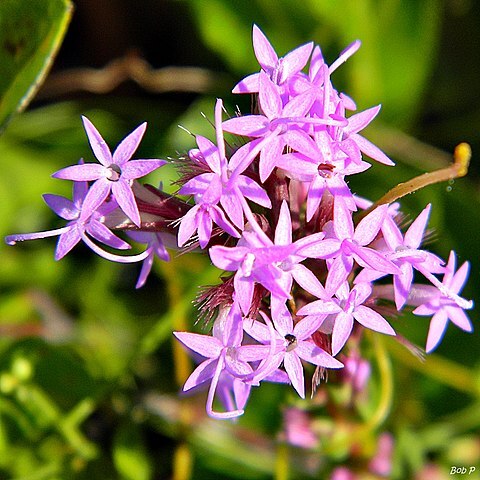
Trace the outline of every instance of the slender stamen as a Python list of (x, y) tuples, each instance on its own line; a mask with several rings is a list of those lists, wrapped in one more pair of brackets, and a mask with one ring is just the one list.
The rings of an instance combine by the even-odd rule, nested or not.
[(222, 172), (227, 169), (226, 160), (225, 146), (224, 142), (222, 124), (222, 112), (223, 104), (221, 99), (217, 99), (215, 107), (215, 129), (217, 146), (218, 152), (220, 159), (220, 167)]
[(224, 366), (223, 353), (222, 353), (218, 360), (216, 368), (210, 385), (207, 398), (206, 410), (208, 415), (214, 418), (223, 419), (228, 419), (240, 416), (244, 413), (244, 410), (239, 409), (225, 412), (218, 412), (213, 410), (213, 403), (217, 386), (219, 381), (220, 376)]
[(360, 48), (361, 44), (361, 40), (355, 40), (354, 42), (345, 48), (335, 62), (330, 65), (329, 70), (330, 74), (334, 72), (341, 64), (345, 62)]
[(143, 260), (149, 256), (153, 250), (152, 247), (148, 247), (145, 251), (141, 253), (136, 255), (124, 256), (117, 255), (106, 251), (94, 243), (86, 234), (82, 232), (81, 237), (87, 246), (92, 249), (95, 253), (104, 258), (110, 261), (121, 263), (135, 263)]
[(465, 176), (468, 172), (468, 168), (471, 156), (471, 147), (466, 143), (460, 143), (455, 149), (453, 157), (454, 161), (450, 166), (420, 175), (406, 182), (401, 183), (394, 187), (367, 209), (362, 212), (357, 218), (359, 220), (375, 209), (379, 205), (391, 203), (405, 196), (429, 185), (451, 180)]
[(473, 306), (473, 300), (467, 300), (454, 293), (445, 285), (441, 282), (430, 272), (419, 264), (414, 267), (423, 274), (434, 286), (438, 288), (443, 295), (448, 298), (455, 302), (460, 308), (465, 309), (471, 309)]
[(71, 229), (73, 225), (67, 225), (67, 226), (53, 230), (47, 231), (39, 232), (24, 234), (16, 234), (5, 237), (5, 242), (9, 245), (14, 245), (18, 242), (37, 239), (44, 238), (61, 235)]
[(262, 361), (256, 370), (251, 374), (241, 377), (243, 381), (250, 384), (257, 384), (264, 377), (264, 373), (271, 367), (271, 361), (276, 351), (276, 333), (272, 322), (264, 312), (260, 311), (260, 313), (266, 324), (268, 328), (270, 337), (270, 347), (267, 355)]
[(253, 229), (259, 236), (262, 240), (268, 244), (271, 242), (266, 234), (261, 228), (255, 218), (248, 204), (243, 196), (239, 196), (241, 201), (243, 210), (247, 219), (249, 223)]

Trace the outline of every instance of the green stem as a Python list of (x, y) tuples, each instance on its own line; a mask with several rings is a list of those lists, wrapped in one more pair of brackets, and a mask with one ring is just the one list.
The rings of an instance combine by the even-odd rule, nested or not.
[[(187, 480), (191, 478), (192, 470), (192, 454), (189, 445), (181, 441), (174, 452), (173, 463), (173, 480)], [(168, 279), (167, 283), (170, 313), (174, 305), (185, 304), (182, 294), (183, 289), (178, 275), (175, 271), (175, 267), (172, 262), (162, 262), (163, 276)], [(189, 375), (191, 370), (191, 361), (188, 355), (179, 342), (173, 340), (173, 354), (175, 379), (178, 386), (182, 387)], [(186, 310), (180, 312), (176, 312), (172, 319), (172, 326), (174, 331), (184, 331), (188, 329), (186, 314)], [(191, 411), (187, 402), (181, 402), (180, 407), (180, 423), (183, 425), (190, 425), (193, 420)]]
[(288, 446), (285, 442), (280, 442), (277, 446), (275, 462), (275, 480), (288, 480), (289, 476), (289, 465), (290, 467)]
[(480, 383), (474, 374), (466, 368), (452, 361), (434, 354), (429, 354), (424, 362), (419, 361), (419, 359), (411, 354), (394, 340), (388, 347), (393, 356), (405, 365), (411, 368), (439, 381), (444, 384), (474, 396), (480, 399)]
[(390, 190), (370, 207), (366, 210), (362, 211), (356, 218), (357, 221), (364, 217), (378, 206), (384, 204), (389, 204), (403, 197), (429, 185), (439, 183), (461, 177), (465, 176), (468, 172), (468, 168), (471, 157), (471, 147), (466, 143), (460, 143), (455, 149), (453, 157), (455, 161), (447, 167), (430, 172), (425, 173), (406, 182), (398, 184)]
[(391, 363), (381, 335), (373, 334), (373, 339), (376, 361), (379, 369), (380, 379), (380, 399), (375, 411), (364, 426), (365, 430), (372, 431), (379, 427), (387, 417), (391, 408), (393, 397), (393, 376)]

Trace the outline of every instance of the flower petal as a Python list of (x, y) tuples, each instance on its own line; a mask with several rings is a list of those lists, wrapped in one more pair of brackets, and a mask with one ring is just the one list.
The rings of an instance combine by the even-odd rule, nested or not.
[(204, 357), (211, 358), (218, 358), (224, 348), (220, 340), (213, 336), (186, 332), (173, 332), (176, 338), (191, 350), (199, 354)]
[(196, 141), (198, 146), (203, 157), (212, 171), (219, 175), (221, 174), (220, 158), (218, 149), (216, 145), (208, 139), (200, 135), (196, 135)]
[(50, 208), (53, 211), (59, 216), (64, 219), (69, 221), (73, 220), (77, 218), (79, 214), (78, 210), (72, 201), (64, 197), (58, 195), (50, 194), (44, 194), (43, 198), (46, 203)]
[(223, 193), (220, 199), (220, 203), (228, 217), (236, 227), (243, 231), (244, 228), (244, 216), (243, 212), (242, 203), (234, 191), (228, 191)]
[(312, 41), (296, 48), (290, 52), (285, 55), (282, 59), (281, 64), (281, 74), (277, 84), (282, 84), (288, 79), (303, 69), (308, 61), (314, 45)]
[(289, 128), (286, 132), (282, 134), (283, 140), (291, 149), (301, 153), (311, 160), (317, 161), (321, 156), (320, 152), (317, 146), (310, 136), (305, 132), (298, 128)]
[(189, 210), (184, 216), (181, 220), (178, 231), (178, 246), (181, 247), (189, 240), (198, 227), (197, 215), (199, 211), (200, 206), (196, 205)]
[[(296, 254), (306, 257), (311, 258), (323, 259), (330, 258), (334, 256), (339, 252), (341, 244), (337, 239), (323, 239), (323, 237), (317, 241), (313, 243), (308, 243), (304, 247), (303, 245), (297, 250)], [(301, 240), (294, 243), (298, 244)]]
[(113, 233), (109, 228), (99, 221), (92, 218), (87, 225), (86, 229), (87, 233), (97, 240), (101, 242), (114, 248), (119, 249), (126, 250), (131, 248), (131, 246)]
[(464, 331), (471, 332), (473, 328), (471, 321), (462, 309), (458, 307), (454, 306), (444, 306), (446, 312), (447, 312), (448, 316), (453, 323)]
[(104, 166), (94, 163), (86, 163), (88, 164), (75, 165), (64, 168), (52, 174), (52, 177), (55, 178), (71, 180), (76, 181), (90, 181), (105, 177), (106, 175), (106, 171)]
[(217, 363), (217, 359), (213, 358), (205, 361), (198, 365), (186, 381), (183, 387), (183, 391), (187, 391), (211, 379), (214, 375), (216, 369)]
[(199, 213), (198, 232), (199, 243), (201, 248), (205, 248), (210, 240), (212, 231), (213, 225), (212, 219), (208, 211), (201, 209)]
[(372, 330), (389, 335), (395, 335), (395, 331), (385, 319), (371, 308), (361, 305), (356, 307), (355, 311), (353, 313), (353, 317), (360, 323), (364, 326)]
[(365, 128), (376, 116), (381, 109), (381, 105), (377, 105), (366, 110), (353, 115), (348, 118), (348, 125), (344, 129), (344, 134), (347, 136), (353, 133), (357, 133)]
[(286, 200), (283, 200), (281, 206), (277, 224), (275, 231), (275, 238), (274, 243), (277, 245), (290, 245), (292, 242), (292, 226), (289, 208), (287, 204)]
[(122, 211), (130, 218), (135, 225), (140, 226), (141, 220), (139, 212), (134, 195), (132, 189), (130, 185), (127, 181), (121, 178), (116, 182), (112, 182), (112, 187), (111, 185), (113, 195)]
[(247, 316), (251, 306), (254, 290), (254, 281), (250, 278), (246, 278), (241, 276), (238, 271), (234, 278), (234, 284), (236, 299), (237, 299), (244, 314)]
[(382, 225), (388, 210), (388, 205), (381, 205), (376, 208), (364, 218), (360, 221), (355, 230), (353, 238), (358, 244), (364, 246), (370, 244), (374, 239), (378, 233)]
[(324, 288), (318, 279), (308, 268), (301, 264), (296, 264), (290, 271), (290, 272), (297, 283), (305, 290), (318, 298), (321, 298), (327, 295)]
[(136, 179), (142, 177), (163, 166), (166, 162), (165, 160), (155, 159), (139, 159), (137, 160), (129, 161), (122, 166), (122, 177), (127, 180), (131, 180)]
[(203, 194), (207, 189), (213, 180), (216, 175), (215, 173), (205, 173), (198, 175), (186, 182), (180, 189), (178, 193), (181, 195), (192, 195)]
[(224, 131), (238, 135), (252, 137), (260, 137), (265, 135), (268, 131), (269, 121), (264, 115), (244, 115), (227, 120), (222, 123), (222, 127)]
[(394, 287), (395, 301), (396, 307), (399, 312), (406, 302), (408, 298), (413, 279), (413, 269), (410, 264), (406, 262), (400, 265), (401, 274), (395, 275), (393, 279), (394, 281)]
[(147, 126), (146, 121), (139, 126), (120, 142), (113, 154), (113, 163), (122, 166), (131, 159), (137, 148), (145, 132)]
[(244, 175), (240, 175), (237, 179), (236, 184), (237, 188), (245, 197), (257, 204), (262, 206), (266, 208), (271, 208), (271, 201), (269, 197), (263, 188), (259, 186), (257, 182), (248, 177)]
[(334, 203), (334, 219), (333, 223), (335, 234), (338, 240), (349, 239), (353, 237), (354, 233), (354, 228), (351, 211), (347, 207), (342, 197), (336, 197)]
[(310, 110), (312, 106), (315, 101), (315, 93), (311, 91), (308, 91), (304, 93), (294, 97), (286, 104), (281, 113), (281, 117), (285, 118), (292, 117), (305, 117)]
[(459, 293), (462, 289), (467, 279), (469, 272), (470, 266), (469, 262), (464, 262), (454, 275), (450, 284), (450, 287), (453, 292)]
[(353, 134), (349, 137), (355, 142), (363, 153), (367, 155), (373, 159), (385, 165), (394, 166), (395, 164), (387, 155), (376, 146), (372, 143), (362, 136), (358, 134)]
[(103, 166), (107, 167), (113, 163), (112, 155), (108, 146), (98, 131), (88, 118), (82, 115), (82, 120), (90, 145), (95, 156)]
[(285, 144), (283, 140), (282, 136), (276, 136), (272, 133), (266, 140), (260, 153), (259, 171), (260, 175), (260, 179), (262, 183), (266, 183), (265, 182), (272, 172), (276, 165), (277, 160), (281, 155), (283, 151)]
[(332, 336), (332, 353), (334, 356), (342, 349), (349, 337), (353, 328), (353, 317), (351, 314), (341, 311), (336, 317), (333, 329)]
[(284, 358), (284, 366), (287, 373), (293, 386), (301, 398), (305, 398), (305, 393), (304, 376), (303, 367), (301, 361), (297, 355), (293, 352), (287, 352)]
[(325, 289), (328, 295), (332, 295), (337, 292), (340, 287), (346, 280), (352, 270), (353, 266), (353, 258), (349, 256), (341, 255), (334, 259), (329, 268), (329, 270), (326, 282), (325, 283)]
[(80, 228), (77, 224), (73, 224), (71, 228), (60, 235), (58, 241), (55, 253), (55, 260), (59, 260), (72, 250), (79, 242), (81, 238)]
[(253, 39), (253, 46), (256, 57), (259, 63), (264, 70), (269, 72), (275, 68), (278, 61), (278, 57), (274, 49), (269, 41), (265, 35), (260, 29), (257, 25), (253, 25), (252, 35)]
[(232, 93), (237, 94), (254, 93), (258, 92), (259, 88), (259, 73), (255, 73), (250, 75), (249, 75), (236, 84), (234, 88), (232, 89)]
[(220, 208), (216, 206), (212, 206), (209, 211), (212, 219), (215, 223), (227, 233), (235, 238), (239, 238), (240, 234), (236, 230), (232, 224), (228, 220), (223, 212)]
[(400, 272), (399, 268), (392, 262), (384, 257), (382, 254), (377, 251), (367, 247), (362, 247), (357, 245), (352, 242), (348, 244), (354, 253), (355, 260), (362, 266), (365, 267), (369, 267), (375, 270), (382, 272), (393, 274), (399, 274)]
[(80, 217), (81, 220), (85, 220), (95, 212), (101, 204), (105, 201), (109, 194), (111, 189), (112, 183), (105, 178), (100, 178), (91, 186), (83, 202)]
[(282, 337), (293, 332), (293, 320), (291, 315), (286, 306), (283, 306), (276, 314), (272, 320), (274, 324), (275, 328), (280, 335)]
[(404, 244), (410, 248), (415, 249), (419, 247), (423, 239), (423, 237), (430, 213), (431, 208), (431, 204), (428, 204), (426, 208), (421, 212), (415, 220), (410, 226), (405, 234), (404, 240)]
[(441, 309), (432, 317), (429, 328), (426, 345), (426, 352), (429, 353), (435, 349), (440, 342), (443, 337), (445, 333), (448, 320), (447, 314), (445, 310)]
[(312, 342), (308, 341), (302, 341), (304, 342), (299, 342), (299, 344), (295, 350), (298, 356), (304, 360), (315, 365), (324, 367), (329, 368), (342, 368), (343, 364), (339, 361), (320, 348)]
[(259, 103), (261, 110), (269, 120), (275, 119), (281, 117), (283, 107), (281, 98), (277, 87), (264, 72), (260, 72), (259, 83)]

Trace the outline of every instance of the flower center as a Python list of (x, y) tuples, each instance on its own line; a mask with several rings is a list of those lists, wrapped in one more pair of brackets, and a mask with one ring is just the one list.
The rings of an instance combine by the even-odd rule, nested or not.
[(107, 169), (107, 174), (106, 178), (111, 181), (115, 182), (119, 180), (122, 172), (120, 167), (116, 164), (111, 164)]
[(291, 271), (294, 265), (290, 257), (290, 256), (285, 259), (281, 261), (276, 263), (276, 266), (282, 270), (282, 271), (287, 272)]
[(333, 173), (334, 167), (334, 165), (326, 163), (320, 163), (317, 168), (318, 170), (319, 175), (324, 178), (331, 178)]
[(288, 352), (289, 352), (293, 350), (297, 347), (298, 343), (297, 338), (292, 334), (288, 334), (284, 337), (287, 343), (286, 350)]
[(231, 362), (236, 362), (238, 357), (238, 352), (236, 347), (235, 347), (229, 346), (231, 347), (227, 347), (225, 353), (226, 358)]

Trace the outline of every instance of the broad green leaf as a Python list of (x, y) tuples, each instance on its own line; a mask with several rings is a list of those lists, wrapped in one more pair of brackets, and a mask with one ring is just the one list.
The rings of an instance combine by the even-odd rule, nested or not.
[(0, 131), (4, 129), (9, 120), (14, 113), (23, 110), (35, 94), (46, 75), (60, 46), (72, 13), (72, 5), (69, 0), (1, 0), (0, 5)]

